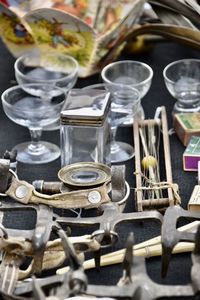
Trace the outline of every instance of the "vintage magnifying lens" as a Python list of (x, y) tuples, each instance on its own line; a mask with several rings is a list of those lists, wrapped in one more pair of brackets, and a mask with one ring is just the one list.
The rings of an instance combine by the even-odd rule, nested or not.
[[(92, 162), (80, 162), (68, 165), (59, 170), (58, 175), (60, 181), (56, 182), (46, 182), (42, 180), (37, 180), (33, 182), (33, 185), (38, 192), (49, 195), (81, 190), (88, 189), (93, 190), (92, 194), (96, 202), (96, 197), (98, 198), (99, 193), (95, 189), (105, 185), (106, 193), (110, 193), (112, 190), (112, 196), (113, 202), (117, 202), (119, 206), (121, 211), (123, 211), (127, 200), (130, 194), (130, 189), (129, 185), (125, 180), (124, 173), (125, 169), (119, 169), (119, 166), (115, 166), (115, 170), (104, 164)], [(112, 184), (111, 181), (111, 176), (112, 178)]]
[(98, 163), (88, 162), (83, 162), (79, 163), (75, 163), (64, 167), (58, 172), (58, 176), (61, 181), (62, 181), (64, 185), (73, 189), (88, 188), (101, 186), (103, 184), (111, 181), (111, 172), (110, 168), (106, 165)]

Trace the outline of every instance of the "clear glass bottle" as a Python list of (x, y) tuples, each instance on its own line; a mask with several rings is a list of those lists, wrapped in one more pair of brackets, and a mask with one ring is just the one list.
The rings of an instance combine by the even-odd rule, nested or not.
[(66, 165), (78, 162), (97, 162), (107, 164), (109, 164), (110, 142), (110, 127), (108, 121), (108, 115), (110, 107), (110, 92), (93, 89), (72, 89), (69, 93), (61, 114), (61, 165), (62, 167)]

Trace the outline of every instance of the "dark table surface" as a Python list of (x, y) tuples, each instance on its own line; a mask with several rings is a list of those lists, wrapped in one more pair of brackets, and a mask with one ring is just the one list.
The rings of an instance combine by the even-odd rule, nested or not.
[[(138, 55), (122, 55), (119, 59), (125, 59), (138, 60), (147, 63), (152, 67), (154, 74), (152, 85), (149, 92), (142, 100), (146, 118), (153, 118), (156, 107), (163, 105), (166, 107), (168, 118), (169, 128), (173, 127), (171, 113), (174, 102), (165, 87), (162, 75), (163, 68), (169, 63), (176, 60), (184, 58), (200, 58), (200, 52), (185, 46), (168, 42), (158, 43), (150, 52), (148, 52)], [(167, 277), (163, 280), (160, 275), (161, 271), (160, 257), (146, 259), (147, 268), (149, 276), (157, 282), (164, 284), (185, 284), (190, 282), (190, 271), (191, 263), (190, 254), (173, 255)], [(187, 203), (196, 182), (196, 172), (184, 172), (182, 165), (182, 155), (185, 149), (174, 133), (170, 138), (173, 178), (175, 183), (178, 183), (182, 200), (182, 207), (187, 209)], [(0, 103), (0, 157), (4, 153), (5, 149), (10, 149), (17, 144), (29, 140), (30, 138), (27, 128), (18, 125), (14, 123), (6, 117)], [(143, 224), (131, 223), (124, 224), (117, 227), (120, 238), (119, 243), (112, 249), (115, 250), (124, 247), (128, 232), (134, 231), (135, 237), (135, 242), (137, 243), (145, 240), (160, 234), (160, 228), (157, 223), (152, 222), (148, 222)], [(18, 174), (19, 178), (31, 182), (36, 179), (43, 179), (49, 181), (56, 180), (58, 171), (60, 167), (60, 161), (59, 159), (51, 163), (37, 166), (32, 165), (18, 164)], [(0, 44), (0, 95), (7, 88), (14, 84), (15, 77), (13, 67), (15, 60), (1, 42)], [(116, 265), (102, 268), (100, 272), (93, 270), (87, 271), (88, 278), (90, 283), (101, 284), (116, 284), (122, 273), (122, 266)], [(133, 143), (133, 133), (131, 127), (121, 127), (118, 132), (118, 139)], [(131, 160), (126, 163), (126, 177), (132, 188), (134, 188), (134, 160)], [(90, 84), (101, 82), (100, 74), (87, 78), (78, 80), (76, 87), (83, 87)], [(59, 131), (43, 132), (43, 139), (49, 141), (53, 142), (59, 145)], [(127, 204), (126, 211), (134, 211), (134, 196), (132, 190)], [(12, 225), (16, 222), (29, 223), (29, 217), (16, 216), (16, 220), (12, 218)]]

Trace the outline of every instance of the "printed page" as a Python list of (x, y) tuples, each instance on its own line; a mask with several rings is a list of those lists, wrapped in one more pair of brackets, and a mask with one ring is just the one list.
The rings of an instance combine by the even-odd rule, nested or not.
[(25, 27), (25, 25), (23, 21), (12, 11), (7, 7), (1, 3), (0, 4), (0, 36), (7, 47), (12, 54), (13, 56), (17, 57), (34, 49), (35, 45), (35, 44), (34, 40)]
[(124, 18), (131, 12), (136, 1), (134, 0), (103, 0), (99, 2), (99, 4), (98, 11), (94, 28), (100, 36), (107, 34), (111, 31), (113, 31)]
[(80, 69), (79, 75), (84, 76), (87, 72), (88, 67), (96, 51), (96, 47), (95, 34), (91, 27), (90, 27), (79, 19), (62, 11), (57, 10), (53, 9), (39, 9), (31, 12), (24, 17), (24, 20), (28, 23), (37, 46), (44, 55), (48, 52), (57, 52), (70, 55), (74, 57), (78, 61)]
[[(94, 67), (92, 68), (101, 68), (103, 63), (105, 65), (115, 58), (119, 53), (120, 52), (124, 42), (126, 41), (126, 37), (133, 29), (133, 25), (138, 23), (140, 17), (143, 10), (143, 6), (145, 2), (145, 0), (135, 0), (133, 1), (132, 2), (132, 8), (123, 20), (120, 20), (120, 21), (115, 29), (107, 32), (105, 35), (99, 37), (98, 40), (97, 44), (98, 50), (94, 59), (93, 64), (94, 62)], [(116, 45), (120, 45), (116, 48)], [(108, 55), (110, 53), (113, 55)]]
[(18, 16), (22, 17), (25, 13), (29, 12), (31, 8), (30, 4), (30, 0), (1, 0), (0, 3), (2, 3), (6, 6), (11, 10), (17, 14)]
[(48, 0), (43, 0), (45, 1), (37, 0), (30, 0), (31, 10), (43, 8), (53, 8), (58, 9), (65, 12), (73, 15), (80, 19), (90, 26), (93, 27), (96, 19), (97, 10), (99, 5), (100, 0)]

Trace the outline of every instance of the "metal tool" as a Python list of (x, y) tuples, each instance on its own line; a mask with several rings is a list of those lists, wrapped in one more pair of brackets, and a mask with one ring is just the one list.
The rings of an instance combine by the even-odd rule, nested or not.
[(35, 299), (39, 300), (46, 299), (45, 294), (42, 288), (49, 286), (50, 290), (50, 295), (55, 299), (65, 299), (69, 297), (78, 295), (84, 293), (87, 287), (87, 278), (83, 270), (82, 264), (77, 256), (74, 248), (64, 231), (61, 228), (58, 233), (62, 240), (63, 246), (64, 251), (66, 256), (69, 260), (70, 269), (68, 273), (64, 275), (58, 275), (40, 279), (36, 279), (35, 277), (30, 281), (19, 284), (15, 290), (15, 295), (19, 296), (32, 291)]
[[(182, 285), (163, 285), (155, 283), (148, 275), (146, 270), (144, 258), (133, 256), (133, 234), (129, 235), (128, 241), (123, 263), (123, 275), (120, 279), (117, 285), (108, 286), (102, 285), (91, 285), (87, 283), (87, 279), (81, 265), (77, 260), (76, 255), (73, 250), (69, 250), (67, 245), (67, 255), (71, 257), (71, 261), (76, 261), (75, 266), (72, 262), (70, 271), (64, 275), (59, 275), (41, 279), (36, 279), (32, 282), (26, 282), (19, 284), (15, 290), (15, 295), (21, 296), (28, 292), (32, 291), (38, 296), (34, 299), (41, 300), (46, 299), (43, 290), (49, 287), (51, 291), (53, 285), (53, 290), (50, 294), (59, 300), (63, 300), (71, 296), (94, 297), (97, 299), (100, 297), (107, 297), (117, 299), (148, 300), (153, 300), (162, 298), (177, 297), (182, 299), (196, 295), (200, 292), (199, 277), (200, 270), (199, 268), (200, 254), (199, 247), (200, 229), (196, 232), (195, 245), (195, 249), (192, 255), (193, 257), (193, 263), (191, 271), (191, 278), (192, 280), (190, 284)], [(75, 285), (70, 283), (73, 277)]]
[(198, 213), (192, 212), (185, 210), (179, 206), (168, 207), (165, 213), (163, 222), (162, 227), (161, 237), (162, 249), (162, 276), (164, 277), (166, 276), (169, 264), (172, 251), (175, 246), (178, 242), (183, 241), (194, 242), (195, 240), (196, 230), (193, 230), (193, 232), (178, 231), (177, 226), (178, 221), (181, 217), (181, 219), (189, 220), (187, 219), (196, 220), (200, 220), (200, 214)]

